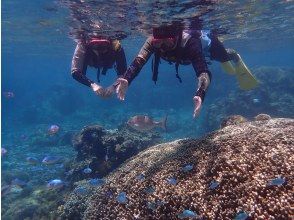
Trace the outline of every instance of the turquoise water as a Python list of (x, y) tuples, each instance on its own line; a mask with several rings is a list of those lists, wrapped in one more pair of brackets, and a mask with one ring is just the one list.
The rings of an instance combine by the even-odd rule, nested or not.
[[(2, 101), (1, 146), (7, 150), (7, 154), (2, 157), (2, 187), (9, 185), (12, 179), (19, 178), (28, 183), (32, 189), (44, 186), (52, 178), (62, 178), (65, 170), (61, 163), (50, 167), (38, 165), (33, 167), (25, 161), (28, 156), (36, 157), (40, 160), (47, 155), (60, 155), (68, 162), (75, 157), (76, 153), (72, 147), (70, 135), (81, 130), (85, 125), (98, 124), (108, 129), (115, 129), (126, 122), (130, 117), (139, 114), (146, 114), (159, 120), (168, 114), (168, 132), (159, 131), (164, 141), (190, 137), (198, 137), (219, 128), (220, 120), (232, 114), (239, 114), (252, 119), (257, 113), (267, 113), (274, 117), (294, 117), (293, 99), (294, 35), (293, 1), (126, 1), (28, 1), (11, 0), (2, 2)], [(109, 36), (123, 33), (126, 37), (120, 41), (125, 49), (128, 65), (137, 54), (153, 26), (174, 20), (189, 22), (194, 16), (200, 16), (203, 22), (204, 29), (217, 29), (227, 48), (233, 48), (239, 52), (248, 66), (261, 82), (261, 88), (248, 92), (241, 91), (233, 77), (223, 72), (219, 63), (215, 62), (209, 67), (212, 73), (212, 82), (199, 118), (193, 120), (193, 97), (197, 83), (194, 72), (191, 66), (180, 67), (180, 74), (184, 83), (180, 84), (175, 76), (174, 66), (164, 62), (160, 65), (158, 84), (154, 85), (151, 79), (151, 59), (144, 67), (129, 89), (124, 102), (119, 101), (116, 97), (106, 100), (100, 99), (88, 88), (75, 81), (70, 74), (71, 59), (76, 45), (74, 39), (78, 30), (83, 27), (89, 32), (97, 29), (98, 25)], [(29, 198), (33, 190), (23, 194), (13, 192), (2, 198), (2, 212), (4, 213), (24, 195)], [(116, 74), (114, 70), (109, 70), (106, 77), (101, 76), (102, 86), (108, 86), (115, 80)], [(60, 125), (60, 133), (55, 136), (47, 136), (48, 127), (54, 124)], [(95, 70), (90, 68), (86, 76), (95, 80)], [(14, 92), (14, 98), (6, 98), (4, 92)], [(73, 16), (73, 11), (81, 13), (79, 18)], [(258, 99), (258, 103), (254, 103), (254, 99)]]

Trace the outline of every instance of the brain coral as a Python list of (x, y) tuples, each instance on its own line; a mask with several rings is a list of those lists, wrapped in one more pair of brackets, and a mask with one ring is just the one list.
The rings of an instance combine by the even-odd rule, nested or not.
[[(83, 215), (83, 219), (178, 219), (185, 209), (192, 211), (202, 219), (233, 219), (241, 210), (248, 215), (247, 219), (291, 219), (293, 215), (294, 151), (294, 119), (271, 119), (267, 121), (246, 122), (236, 125), (232, 125), (210, 134), (200, 140), (190, 139), (179, 140), (169, 143), (157, 145), (142, 152), (125, 162), (122, 166), (107, 177), (107, 184), (93, 192), (92, 196), (87, 200), (86, 209)], [(127, 200), (124, 204), (117, 201), (117, 197), (122, 191), (126, 193)], [(286, 181), (277, 186), (269, 184), (274, 178), (281, 178)]]

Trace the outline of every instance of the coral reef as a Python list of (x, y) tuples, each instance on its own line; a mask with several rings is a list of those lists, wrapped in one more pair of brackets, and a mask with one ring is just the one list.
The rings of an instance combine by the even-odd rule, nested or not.
[(238, 88), (230, 91), (229, 93), (222, 97), (217, 98), (214, 103), (209, 105), (206, 112), (204, 112), (207, 131), (211, 131), (217, 129), (223, 119), (230, 115), (240, 114), (247, 118), (252, 118), (261, 112), (268, 114), (274, 117), (285, 117), (294, 118), (294, 104), (293, 90), (294, 78), (289, 76), (294, 75), (294, 69), (290, 69), (275, 67), (260, 67), (252, 70), (252, 71), (259, 81), (260, 83), (257, 88), (249, 91), (243, 91)]
[(230, 116), (223, 120), (221, 124), (221, 128), (223, 128), (230, 125), (237, 125), (241, 123), (243, 123), (247, 121), (247, 119), (240, 115), (233, 115), (231, 116)]
[[(67, 169), (67, 180), (76, 181), (90, 177), (103, 177), (115, 168), (122, 164), (126, 160), (144, 149), (160, 142), (160, 137), (158, 133), (143, 133), (135, 131), (126, 126), (122, 126), (116, 130), (107, 130), (97, 125), (84, 127), (81, 132), (74, 137), (73, 144), (78, 153), (75, 160), (73, 162)], [(93, 171), (86, 175), (81, 171), (88, 166)]]
[[(228, 126), (201, 139), (186, 139), (157, 145), (145, 150), (123, 164), (120, 168), (108, 175), (105, 185), (92, 191), (90, 196), (85, 204), (86, 211), (77, 215), (84, 219), (177, 219), (187, 213), (192, 214), (196, 213), (201, 219), (231, 219), (244, 212), (252, 219), (290, 219), (293, 214), (293, 197), (289, 196), (293, 193), (294, 174), (293, 168), (294, 162), (293, 158), (294, 150), (294, 119), (271, 119), (266, 121), (260, 121), (246, 122), (235, 125)], [(61, 216), (66, 219), (70, 219), (71, 214), (78, 202), (76, 197), (69, 197), (65, 205), (60, 206)], [(126, 194), (126, 202), (121, 202), (117, 196)], [(272, 181), (276, 178), (280, 178), (284, 181)]]

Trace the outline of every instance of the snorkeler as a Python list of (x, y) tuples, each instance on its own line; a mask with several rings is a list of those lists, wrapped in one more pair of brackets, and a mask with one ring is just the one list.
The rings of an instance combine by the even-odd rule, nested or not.
[[(108, 69), (114, 66), (117, 73), (118, 77), (125, 73), (127, 68), (126, 59), (125, 55), (124, 50), (118, 40), (113, 40), (103, 37), (93, 36), (88, 39), (80, 39), (77, 44), (72, 60), (71, 73), (73, 78), (79, 82), (89, 87), (91, 87), (94, 92), (101, 97), (106, 98), (110, 97), (115, 91), (115, 87), (112, 85), (105, 89), (100, 85), (98, 84), (100, 81), (100, 74), (105, 75)], [(97, 72), (97, 83), (93, 81), (86, 77), (87, 65), (98, 69)]]
[(198, 87), (195, 96), (193, 97), (194, 107), (193, 118), (199, 115), (204, 98), (211, 80), (211, 73), (208, 68), (205, 57), (221, 62), (222, 66), (227, 73), (234, 74), (237, 78), (241, 89), (248, 90), (256, 87), (258, 83), (241, 59), (240, 55), (231, 49), (225, 49), (223, 45), (212, 31), (204, 31), (197, 29), (185, 29), (178, 25), (165, 25), (159, 27), (153, 28), (153, 35), (148, 38), (141, 49), (139, 53), (125, 73), (123, 77), (117, 79), (116, 85), (117, 83), (116, 91), (117, 95), (120, 100), (124, 100), (127, 89), (130, 84), (139, 73), (142, 68), (154, 52), (154, 57), (152, 69), (153, 73), (152, 79), (156, 84), (158, 73), (158, 68), (161, 58), (171, 63), (175, 63), (176, 71), (176, 76), (181, 83), (181, 79), (178, 73), (178, 67), (180, 64), (185, 65), (192, 64), (198, 80)]

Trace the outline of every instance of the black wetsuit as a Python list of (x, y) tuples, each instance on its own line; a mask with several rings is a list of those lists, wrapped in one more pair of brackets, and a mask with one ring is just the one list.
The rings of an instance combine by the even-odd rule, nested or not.
[(87, 78), (86, 74), (87, 66), (94, 67), (98, 69), (103, 68), (102, 74), (105, 74), (106, 70), (113, 67), (115, 63), (116, 72), (118, 76), (123, 75), (127, 68), (126, 60), (124, 51), (122, 47), (120, 47), (116, 50), (111, 48), (105, 53), (94, 52), (93, 49), (88, 46), (83, 42), (79, 42), (76, 47), (72, 60), (71, 73), (73, 78), (79, 82), (85, 85), (90, 87), (93, 81)]
[[(185, 37), (185, 34), (182, 33), (182, 35), (179, 39), (176, 48), (171, 51), (163, 51), (152, 46), (152, 37), (149, 37), (144, 44), (139, 53), (125, 73), (124, 77), (130, 84), (135, 77), (137, 76), (144, 65), (148, 60), (153, 53), (157, 54), (161, 58), (167, 61), (184, 65), (192, 64), (197, 77), (199, 80), (198, 88), (196, 92), (196, 95), (201, 97), (203, 101), (204, 99), (205, 93), (210, 83), (211, 75), (203, 52), (201, 40), (201, 31), (194, 31), (193, 35), (189, 35), (189, 37)], [(223, 45), (218, 39), (215, 35), (211, 34), (210, 38), (211, 42), (209, 51), (210, 55), (210, 59), (219, 61), (224, 62), (231, 60), (229, 55)]]

